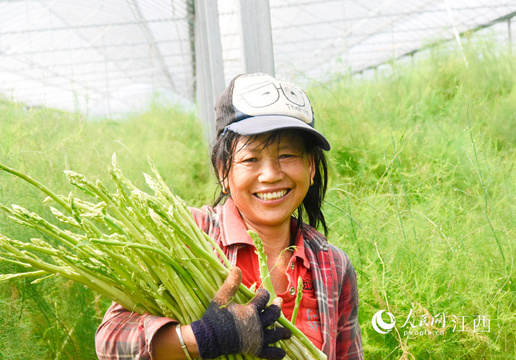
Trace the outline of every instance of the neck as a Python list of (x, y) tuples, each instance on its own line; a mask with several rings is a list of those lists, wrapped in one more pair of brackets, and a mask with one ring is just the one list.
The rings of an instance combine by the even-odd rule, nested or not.
[(246, 223), (246, 227), (250, 230), (252, 230), (258, 233), (263, 243), (265, 252), (268, 255), (277, 255), (290, 245), (290, 239), (291, 235), (290, 228), (290, 223), (288, 222), (279, 226), (272, 227), (266, 226), (254, 226), (254, 224)]

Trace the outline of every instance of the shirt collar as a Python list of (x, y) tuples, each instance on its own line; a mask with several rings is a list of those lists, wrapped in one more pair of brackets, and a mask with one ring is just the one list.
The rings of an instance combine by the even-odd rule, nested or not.
[[(250, 237), (247, 233), (247, 229), (235, 204), (233, 200), (230, 197), (223, 206), (222, 211), (222, 219), (221, 223), (222, 231), (222, 243), (225, 246), (240, 245), (249, 245), (255, 247)], [(296, 247), (293, 256), (302, 260), (305, 267), (310, 269), (310, 263), (305, 252), (304, 239), (302, 234), (299, 230), (295, 240)], [(291, 231), (296, 231), (296, 219), (291, 219)]]
[(243, 244), (254, 245), (251, 239), (247, 233), (247, 229), (236, 206), (230, 197), (225, 203), (222, 208), (223, 220), (221, 225), (223, 232), (223, 237), (222, 242), (224, 246), (229, 246), (239, 244)]

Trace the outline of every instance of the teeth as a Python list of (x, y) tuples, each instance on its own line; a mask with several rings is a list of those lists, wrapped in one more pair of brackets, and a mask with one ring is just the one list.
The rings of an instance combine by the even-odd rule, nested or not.
[(287, 192), (287, 190), (283, 190), (281, 191), (266, 193), (258, 193), (256, 194), (260, 199), (265, 200), (272, 200), (280, 198), (284, 196)]

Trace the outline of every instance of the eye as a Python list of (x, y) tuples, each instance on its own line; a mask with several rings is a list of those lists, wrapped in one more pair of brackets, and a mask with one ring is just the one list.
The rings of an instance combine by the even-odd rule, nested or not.
[(294, 153), (289, 153), (291, 152), (287, 153), (280, 154), (280, 159), (288, 159), (297, 157), (298, 155)]
[(245, 158), (241, 160), (241, 162), (246, 163), (253, 163), (258, 161), (259, 160), (255, 157), (247, 157), (249, 158)]

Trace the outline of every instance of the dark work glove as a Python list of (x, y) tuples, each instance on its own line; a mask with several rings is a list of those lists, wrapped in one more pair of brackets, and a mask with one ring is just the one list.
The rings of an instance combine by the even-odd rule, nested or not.
[(250, 354), (266, 359), (282, 359), (286, 354), (283, 349), (269, 345), (283, 339), (291, 338), (291, 331), (285, 328), (265, 329), (270, 325), (274, 324), (281, 314), (281, 308), (273, 304), (266, 309), (270, 296), (268, 291), (264, 289), (259, 289), (254, 299), (246, 305), (237, 304), (231, 301), (241, 283), (242, 274), (239, 268), (233, 267), (224, 283), (218, 291), (201, 319), (192, 323), (191, 327), (196, 339), (200, 356), (204, 359), (213, 359), (222, 355), (239, 354)]

